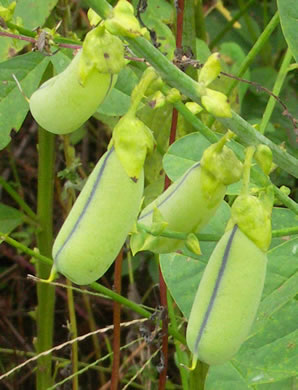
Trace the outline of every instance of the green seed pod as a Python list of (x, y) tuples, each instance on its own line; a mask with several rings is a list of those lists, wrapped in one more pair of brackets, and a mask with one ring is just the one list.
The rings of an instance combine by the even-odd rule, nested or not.
[(142, 172), (139, 179), (136, 183), (128, 177), (119, 161), (113, 147), (100, 159), (87, 181), (63, 225), (54, 243), (53, 252), (54, 265), (57, 270), (75, 283), (80, 285), (92, 283), (104, 274), (116, 257), (137, 217), (143, 192), (144, 177)]
[(267, 255), (253, 243), (240, 229), (237, 224), (232, 229), (225, 233), (215, 248), (203, 274), (192, 308), (187, 329), (187, 343), (194, 356), (194, 361), (200, 360), (210, 365), (221, 364), (232, 358), (248, 335), (256, 314), (262, 294), (266, 270)]
[[(232, 207), (231, 218), (227, 225), (226, 232), (216, 246), (206, 267), (198, 288), (191, 312), (187, 329), (187, 343), (193, 354), (194, 363), (199, 359), (210, 365), (224, 363), (233, 357), (247, 337), (255, 317), (260, 302), (263, 289), (266, 271), (267, 259), (266, 252), (270, 244), (271, 236), (271, 214), (274, 196), (272, 188), (268, 187), (256, 197), (243, 192), (235, 201)], [(250, 168), (250, 164), (246, 163), (243, 171)], [(247, 154), (248, 158), (252, 158), (252, 154)], [(244, 191), (248, 186), (244, 182)]]
[(33, 94), (30, 99), (30, 109), (33, 116), (37, 123), (46, 130), (56, 134), (67, 134), (79, 128), (95, 112), (97, 108), (104, 100), (114, 85), (117, 79), (117, 75), (105, 73), (100, 73), (96, 70), (93, 70), (86, 81), (85, 85), (82, 85), (79, 78), (79, 64), (81, 53), (80, 51), (69, 65), (63, 72), (47, 81), (37, 90)]
[(123, 45), (119, 38), (113, 36), (100, 26), (88, 33), (84, 42), (83, 48), (75, 57), (64, 71), (42, 84), (40, 88), (34, 92), (30, 99), (30, 109), (33, 116), (37, 123), (45, 129), (56, 134), (67, 134), (77, 129), (87, 120), (93, 115), (97, 108), (104, 100), (115, 84), (117, 79), (117, 74), (125, 64)]
[[(200, 162), (196, 163), (179, 179), (175, 182), (162, 194), (142, 211), (138, 221), (141, 225), (151, 226), (154, 209), (157, 207), (167, 225), (168, 230), (187, 233), (198, 232), (205, 226), (216, 211), (223, 199), (225, 194), (227, 185), (239, 180), (242, 172), (242, 165), (231, 150), (224, 146), (227, 139), (224, 137), (217, 143), (212, 145), (206, 149)], [(184, 243), (182, 240), (153, 236), (141, 231), (132, 235), (131, 240), (131, 246), (133, 253), (142, 250), (150, 250), (157, 253), (167, 253), (172, 252), (182, 247)]]

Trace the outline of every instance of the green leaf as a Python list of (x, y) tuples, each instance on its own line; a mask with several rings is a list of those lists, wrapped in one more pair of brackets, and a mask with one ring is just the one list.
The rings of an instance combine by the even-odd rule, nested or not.
[(298, 23), (298, 2), (295, 0), (277, 0), (278, 8), (280, 16), (280, 21), (283, 33), (288, 45), (292, 52), (292, 53), (295, 58), (296, 62), (298, 62), (298, 43), (297, 39)]
[[(292, 210), (284, 208), (278, 207), (274, 207), (272, 213), (272, 230), (276, 230), (294, 227), (297, 226), (298, 222), (298, 217)], [(273, 238), (271, 244), (271, 249), (276, 246), (281, 244), (290, 239), (294, 239), (294, 236), (285, 236), (287, 237), (283, 237)]]
[[(43, 26), (50, 13), (55, 6), (59, 0), (42, 0), (37, 2), (36, 0), (17, 0), (16, 5), (14, 16), (14, 23), (18, 23), (17, 18), (21, 18), (23, 26), (28, 29), (33, 29), (39, 26)], [(21, 50), (24, 46), (28, 44), (23, 41), (19, 41), (9, 38), (5, 38), (1, 37), (0, 42), (0, 61), (3, 61), (10, 57), (13, 52)], [(7, 6), (15, 0), (1, 0), (1, 5)]]
[(246, 369), (245, 374), (246, 380), (252, 384), (263, 383), (270, 383), (294, 376), (297, 374), (298, 356), (296, 347), (298, 339), (298, 329), (284, 337), (279, 338), (273, 342), (255, 350), (256, 349), (249, 349), (241, 355), (242, 364), (236, 367), (244, 373), (244, 368)]
[(55, 6), (59, 0), (44, 0), (40, 1), (32, 0), (18, 0), (15, 11), (15, 16), (18, 16), (22, 18), (23, 23), (26, 28), (33, 29), (39, 26), (43, 26), (44, 23), (50, 14), (50, 13)]
[(73, 57), (72, 52), (72, 50), (67, 49), (64, 49), (60, 50), (54, 55), (50, 57), (52, 63), (57, 74), (60, 73), (66, 69), (66, 68), (70, 63)]
[(102, 104), (98, 107), (97, 112), (97, 113), (109, 116), (120, 116), (125, 114), (128, 110), (130, 106), (130, 96), (126, 94), (114, 87), (111, 91), (108, 96)]
[(23, 222), (22, 219), (23, 214), (21, 212), (14, 208), (3, 204), (4, 203), (0, 203), (0, 232), (6, 234), (8, 234), (12, 231)]
[(29, 109), (28, 103), (19, 90), (15, 81), (11, 75), (14, 74), (20, 83), (25, 94), (28, 98), (37, 89), (43, 74), (49, 62), (49, 57), (45, 57), (40, 53), (30, 53), (13, 58), (0, 64), (0, 121), (1, 125), (0, 142), (0, 150), (4, 148), (10, 141), (9, 133), (13, 129), (18, 132), (22, 124)]
[[(159, 50), (166, 55), (169, 59), (173, 59), (175, 48), (175, 39), (171, 29), (166, 25), (174, 23), (174, 7), (164, 0), (152, 0), (148, 2), (148, 5), (144, 13), (141, 13), (141, 17), (144, 24), (148, 28), (156, 33), (156, 40), (160, 45)], [(133, 2), (135, 9), (137, 6), (137, 1)]]
[(252, 390), (253, 388), (247, 384), (239, 371), (230, 363), (227, 363), (222, 365), (216, 366), (210, 366), (208, 374), (206, 380), (205, 386), (205, 390), (230, 390), (234, 389), (241, 390)]

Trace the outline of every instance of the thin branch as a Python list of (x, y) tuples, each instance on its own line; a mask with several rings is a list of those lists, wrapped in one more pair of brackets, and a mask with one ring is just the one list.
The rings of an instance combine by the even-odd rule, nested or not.
[[(112, 367), (111, 386), (111, 390), (118, 390), (119, 378), (120, 354), (120, 331), (121, 309), (121, 304), (115, 301), (113, 303), (113, 320), (114, 328), (113, 337), (114, 335), (113, 342), (113, 362)], [(121, 296), (122, 267), (123, 253), (123, 247), (119, 253), (115, 262), (114, 283), (114, 291)]]

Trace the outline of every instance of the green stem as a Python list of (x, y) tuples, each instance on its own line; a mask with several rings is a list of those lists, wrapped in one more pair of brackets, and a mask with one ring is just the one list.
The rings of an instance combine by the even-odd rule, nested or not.
[[(143, 224), (137, 223), (139, 230), (144, 231), (149, 234), (153, 236), (158, 236), (175, 239), (182, 240), (186, 240), (188, 236), (188, 233), (180, 232), (169, 230), (167, 229), (163, 231), (158, 233), (151, 231), (150, 227), (147, 226)], [(221, 236), (217, 234), (197, 234), (198, 239), (202, 241), (217, 241), (219, 240)]]
[[(87, 293), (83, 293), (83, 299), (87, 313), (87, 319), (89, 326), (91, 332), (95, 332), (97, 328), (96, 322), (94, 316), (91, 305), (89, 296)], [(99, 359), (102, 354), (101, 352), (101, 348), (98, 336), (97, 334), (93, 334), (92, 336), (92, 340), (94, 351), (97, 360), (98, 359)], [(104, 373), (101, 369), (99, 372), (99, 384), (102, 385), (106, 382), (106, 378)]]
[[(274, 87), (272, 92), (277, 96), (279, 95), (281, 89), (289, 69), (288, 69), (292, 58), (292, 54), (289, 48), (288, 49), (283, 59), (283, 61), (275, 82)], [(272, 97), (274, 96), (270, 96), (265, 111), (264, 111), (259, 131), (263, 134), (264, 134), (266, 128), (269, 122), (277, 100)]]
[[(151, 317), (152, 313), (148, 311), (141, 306), (126, 298), (103, 286), (95, 282), (90, 284), (90, 288), (117, 302), (118, 302), (137, 313), (141, 316), (147, 318)], [(7, 235), (0, 232), (0, 239), (4, 241), (10, 245), (18, 249), (22, 252), (27, 254), (41, 261), (45, 266), (46, 264), (49, 269), (53, 263), (52, 259), (41, 254), (31, 249), (17, 241), (13, 239)], [(186, 343), (185, 338), (181, 334), (177, 332), (169, 326), (169, 333), (175, 338), (185, 345)]]
[(5, 179), (1, 176), (0, 177), (0, 184), (6, 192), (10, 195), (12, 199), (14, 199), (25, 213), (36, 222), (38, 218), (37, 217), (37, 216), (24, 200)]
[[(90, 288), (105, 295), (109, 297), (113, 300), (118, 302), (129, 308), (142, 316), (146, 318), (150, 318), (152, 314), (148, 311), (143, 308), (139, 305), (135, 303), (107, 288), (97, 283), (92, 283), (91, 285), (90, 283)], [(170, 326), (169, 329), (169, 334), (171, 334), (175, 339), (179, 340), (182, 344), (186, 345), (186, 342), (184, 338), (181, 334), (177, 332)]]
[[(35, 38), (36, 38), (37, 34), (36, 31), (34, 31), (30, 30), (18, 25), (11, 22), (6, 22), (7, 27), (12, 31), (17, 31), (21, 34), (28, 37)], [(79, 40), (71, 39), (57, 36), (53, 39), (56, 44), (62, 43), (69, 44), (77, 45), (81, 45), (81, 41)]]
[(157, 77), (157, 75), (155, 71), (151, 68), (147, 68), (147, 69), (143, 74), (139, 82), (135, 87), (133, 90), (131, 97), (131, 104), (127, 113), (127, 115), (135, 115), (140, 103), (144, 96), (148, 88)]
[(246, 12), (256, 0), (250, 0), (239, 10), (229, 22), (225, 24), (225, 26), (222, 31), (220, 31), (216, 37), (212, 40), (209, 46), (211, 51), (215, 47), (219, 41), (223, 38), (226, 33), (232, 29), (235, 22), (239, 20), (242, 16), (242, 15), (246, 13)]
[[(183, 358), (183, 354), (181, 348), (181, 343), (178, 341), (174, 339), (175, 346), (177, 357), (177, 365), (180, 373), (183, 390), (189, 390), (188, 381), (188, 374), (184, 367), (182, 365), (186, 364), (185, 363), (185, 359)], [(169, 292), (169, 290), (167, 290), (168, 312), (169, 317), (172, 328), (178, 332), (178, 328), (175, 313), (174, 311), (173, 300)]]
[(250, 174), (252, 164), (252, 160), (255, 150), (256, 149), (252, 146), (246, 149), (246, 152), (245, 159), (243, 167), (242, 184), (241, 195), (247, 195), (249, 194)]
[[(52, 266), (53, 262), (51, 258), (42, 255), (38, 252), (33, 250), (22, 244), (18, 241), (1, 232), (0, 233), (0, 239), (24, 253), (30, 256), (39, 260), (48, 266)], [(298, 226), (293, 227), (274, 230), (272, 232), (272, 237), (280, 237), (288, 235), (293, 235), (298, 234)], [(197, 234), (198, 239), (202, 241), (209, 241), (213, 242), (218, 241), (221, 237), (221, 235), (213, 234), (205, 234), (199, 233), (201, 234)], [(173, 235), (165, 235), (165, 237), (172, 238), (187, 239), (187, 234), (178, 233), (173, 231)], [(144, 309), (144, 312), (137, 312), (141, 315), (147, 316), (143, 313), (147, 313), (149, 317), (152, 314)], [(106, 296), (108, 294), (102, 293)], [(112, 290), (106, 289), (110, 291)]]
[[(77, 326), (75, 309), (74, 302), (73, 290), (69, 287), (67, 290), (67, 301), (69, 314), (70, 324), (70, 332), (71, 338), (75, 339), (77, 336)], [(72, 153), (72, 147), (70, 143), (70, 139), (69, 135), (64, 135), (63, 137), (64, 157), (65, 155), (66, 168), (70, 168), (73, 162), (74, 158), (74, 153)], [(78, 370), (78, 343), (77, 341), (72, 344), (72, 372), (75, 374)], [(67, 205), (67, 212), (69, 213), (75, 200), (75, 193), (73, 188), (68, 190)], [(79, 390), (79, 384), (78, 377), (76, 374), (73, 378), (72, 386), (73, 390)], [(67, 280), (67, 285), (71, 287), (73, 283), (69, 280)]]
[[(37, 207), (37, 214), (40, 224), (41, 229), (37, 235), (37, 240), (39, 252), (43, 255), (50, 257), (53, 240), (52, 223), (53, 201), (54, 177), (54, 156), (55, 136), (39, 127), (38, 134), (38, 184)], [(48, 350), (52, 347), (54, 317), (55, 291), (54, 287), (48, 284), (38, 283), (37, 288), (38, 305), (37, 310), (37, 341), (36, 348), (38, 353)], [(37, 390), (43, 390), (52, 385), (51, 368), (51, 354), (40, 358), (37, 363)], [(36, 261), (36, 272), (38, 277), (43, 279), (47, 278), (50, 272), (50, 266), (41, 261)]]
[(272, 231), (272, 236), (273, 238), (294, 235), (298, 234), (298, 226), (296, 226), (292, 227), (275, 230)]
[[(256, 42), (252, 48), (246, 56), (245, 59), (240, 66), (236, 75), (238, 77), (242, 77), (259, 52), (260, 52), (269, 39), (272, 33), (279, 23), (279, 15), (278, 11), (277, 11), (262, 33), (259, 37)], [(234, 88), (238, 85), (239, 81), (234, 79), (227, 92), (227, 96), (229, 96)]]
[[(70, 324), (70, 335), (71, 339), (75, 339), (78, 335), (77, 328), (76, 316), (74, 302), (73, 291), (70, 287), (67, 290), (67, 298), (69, 314)], [(76, 341), (71, 345), (72, 351), (71, 359), (72, 363), (72, 371), (74, 374), (78, 372), (78, 342)], [(73, 382), (72, 389), (74, 390), (78, 390), (79, 388), (79, 384), (78, 377), (76, 374), (73, 378)], [(72, 286), (72, 282), (68, 279), (66, 282), (68, 286)]]

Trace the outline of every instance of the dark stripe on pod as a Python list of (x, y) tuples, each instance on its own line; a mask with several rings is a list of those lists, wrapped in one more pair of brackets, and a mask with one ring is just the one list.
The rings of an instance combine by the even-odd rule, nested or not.
[(104, 98), (101, 104), (103, 103), (110, 91), (111, 90), (114, 76), (114, 74), (110, 74), (110, 79), (109, 86), (107, 90)]
[(194, 354), (196, 354), (198, 350), (199, 343), (202, 337), (204, 330), (206, 326), (214, 304), (223, 275), (226, 267), (230, 252), (232, 244), (233, 239), (238, 228), (238, 225), (234, 225), (226, 247), (224, 253), (221, 265), (219, 271), (218, 276), (216, 280), (213, 292), (205, 314), (202, 323), (197, 337), (195, 342), (194, 349)]
[(94, 196), (94, 195), (99, 183), (102, 176), (107, 163), (108, 159), (111, 155), (111, 154), (114, 149), (114, 147), (112, 147), (108, 152), (105, 158), (99, 171), (91, 191), (82, 211), (73, 227), (68, 236), (61, 247), (56, 254), (55, 258), (56, 262), (59, 255), (62, 251), (70, 239), (77, 228), (80, 222), (84, 216), (88, 207)]
[[(167, 201), (171, 198), (184, 182), (186, 179), (194, 169), (200, 166), (200, 162), (199, 162), (194, 165), (193, 166), (183, 178), (179, 184), (177, 186), (174, 191), (169, 194), (161, 203), (157, 205), (158, 208), (164, 204)], [(153, 213), (154, 209), (149, 211), (143, 215), (140, 216), (139, 219), (140, 220), (144, 218)]]

